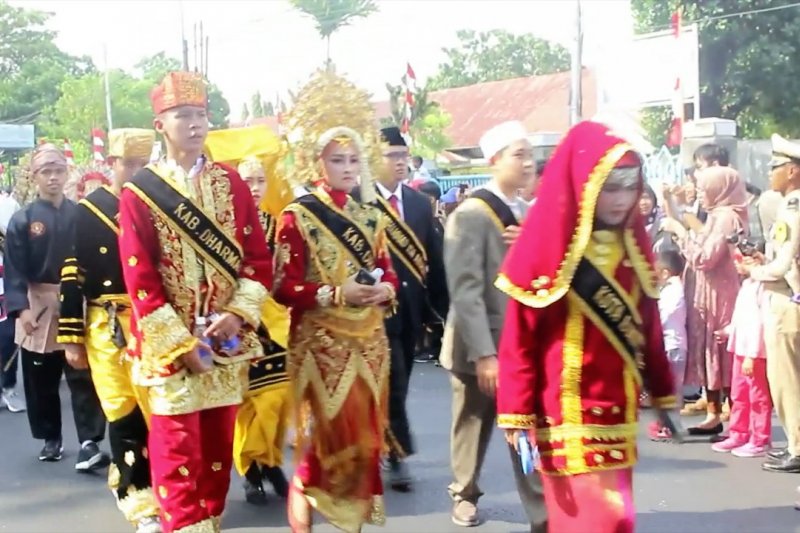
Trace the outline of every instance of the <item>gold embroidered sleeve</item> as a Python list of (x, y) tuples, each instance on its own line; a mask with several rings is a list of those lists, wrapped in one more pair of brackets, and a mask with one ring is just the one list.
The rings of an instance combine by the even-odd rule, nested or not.
[(238, 281), (238, 286), (231, 300), (223, 310), (236, 314), (252, 327), (257, 328), (260, 322), (262, 308), (267, 299), (268, 293), (267, 289), (260, 283), (251, 279), (241, 277)]
[(142, 358), (144, 364), (153, 368), (163, 368), (174, 362), (177, 358), (193, 349), (198, 341), (192, 334), (170, 304), (166, 303), (147, 315), (139, 319), (137, 323), (142, 335)]
[(498, 427), (506, 429), (531, 429), (535, 427), (536, 421), (535, 415), (505, 414), (498, 414), (497, 419), (497, 423)]

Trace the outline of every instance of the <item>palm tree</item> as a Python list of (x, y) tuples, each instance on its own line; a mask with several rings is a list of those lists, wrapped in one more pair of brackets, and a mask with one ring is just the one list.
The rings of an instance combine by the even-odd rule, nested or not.
[(326, 40), (327, 46), (327, 54), (326, 61), (330, 66), (330, 39), (332, 34), (339, 29), (352, 23), (353, 19), (364, 18), (378, 11), (378, 7), (374, 0), (290, 0), (293, 7), (316, 21), (316, 28), (322, 38)]

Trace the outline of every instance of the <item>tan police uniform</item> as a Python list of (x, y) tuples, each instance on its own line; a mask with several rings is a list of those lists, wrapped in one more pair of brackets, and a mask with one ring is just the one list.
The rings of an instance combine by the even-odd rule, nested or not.
[[(800, 248), (800, 189), (785, 195), (781, 204), (774, 224), (770, 231), (767, 246), (767, 264), (754, 268), (751, 273), (752, 278), (763, 282), (768, 298), (769, 311), (765, 320), (764, 330), (767, 355), (767, 374), (774, 404), (788, 439), (788, 451), (794, 457), (800, 457), (800, 305), (791, 302), (791, 295), (800, 293), (800, 270), (797, 259)], [(773, 135), (773, 159), (770, 166), (776, 166), (787, 163), (792, 159), (800, 159), (800, 145), (792, 143), (777, 135)]]

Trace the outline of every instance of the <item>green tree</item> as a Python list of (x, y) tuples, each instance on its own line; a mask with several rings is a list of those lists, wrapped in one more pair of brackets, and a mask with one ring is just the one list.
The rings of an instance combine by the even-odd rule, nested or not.
[(250, 116), (250, 112), (248, 107), (246, 103), (244, 103), (243, 106), (241, 114), (241, 123), (245, 123), (249, 120)]
[[(800, 109), (793, 98), (800, 92), (800, 65), (796, 60), (800, 45), (797, 34), (800, 23), (800, 10), (788, 0), (681, 0), (684, 22), (698, 21), (700, 52), (700, 110), (703, 116), (713, 116), (736, 120), (740, 136), (748, 138), (764, 138), (776, 131), (791, 137), (800, 137)], [(631, 4), (637, 31), (644, 32), (669, 28), (671, 15), (677, 3), (654, 0), (632, 0)], [(782, 7), (790, 7), (766, 12), (757, 12), (762, 8)]]
[(260, 92), (257, 91), (256, 93), (252, 95), (250, 107), (251, 111), (251, 116), (254, 118), (260, 118), (265, 116), (262, 100)]
[(537, 37), (531, 34), (516, 35), (504, 30), (494, 30), (487, 32), (478, 32), (471, 30), (460, 30), (456, 33), (460, 43), (457, 47), (443, 49), (448, 59), (439, 65), (437, 73), (429, 80), (429, 87), (434, 90), (466, 86), (483, 82), (546, 74), (568, 70), (570, 66), (570, 55), (567, 49), (562, 46)]
[(413, 155), (418, 155), (426, 159), (435, 159), (437, 155), (446, 149), (452, 146), (452, 140), (446, 135), (446, 130), (452, 122), (452, 117), (438, 106), (435, 106), (430, 108), (426, 114), (422, 116), (411, 125), (410, 132), (413, 141), (412, 148)]
[[(386, 87), (389, 94), (389, 98), (391, 117), (394, 124), (401, 124), (405, 116), (405, 87), (401, 85), (394, 85), (386, 83)], [(427, 85), (414, 94), (414, 104), (411, 110), (411, 119), (410, 121), (412, 125), (418, 119), (427, 115), (429, 112), (438, 107), (438, 103), (429, 99), (430, 88)]]
[(44, 27), (51, 15), (40, 11), (11, 6), (7, 2), (0, 0), (0, 85), (0, 122), (23, 123), (38, 123), (43, 111), (49, 106), (55, 103), (59, 96), (59, 85), (65, 77), (91, 72), (94, 68), (89, 57), (77, 58), (62, 52), (54, 43), (55, 33)]
[(302, 13), (314, 19), (316, 24), (316, 28), (322, 39), (326, 40), (326, 62), (330, 65), (330, 42), (332, 34), (341, 28), (350, 24), (358, 18), (365, 18), (379, 10), (375, 0), (290, 0), (292, 6)]
[(262, 105), (262, 106), (264, 110), (264, 116), (269, 117), (275, 116), (275, 109), (273, 103), (269, 101), (264, 101)]

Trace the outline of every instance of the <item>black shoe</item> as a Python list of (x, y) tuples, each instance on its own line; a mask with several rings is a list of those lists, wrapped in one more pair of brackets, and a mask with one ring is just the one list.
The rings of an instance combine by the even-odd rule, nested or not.
[(281, 468), (276, 466), (277, 467), (263, 467), (263, 476), (272, 486), (276, 494), (281, 497), (284, 498), (288, 497), (289, 489), (289, 484)]
[(790, 456), (788, 448), (775, 448), (768, 451), (767, 454), (768, 459), (774, 461), (779, 461), (779, 462), (784, 460)]
[(692, 436), (711, 436), (719, 434), (723, 431), (723, 424), (719, 423), (718, 425), (708, 428), (692, 427), (688, 429), (688, 434)]
[(269, 502), (263, 486), (260, 482), (257, 485), (252, 483), (248, 480), (245, 480), (243, 484), (245, 494), (245, 498), (248, 503), (255, 505), (265, 505)]
[(243, 486), (245, 493), (245, 497), (247, 502), (254, 505), (266, 505), (268, 500), (261, 479), (262, 473), (258, 464), (253, 462), (245, 473), (245, 479)]
[(39, 455), (39, 460), (46, 462), (56, 462), (62, 459), (63, 450), (62, 439), (58, 438), (44, 441), (46, 442)]
[(410, 492), (412, 489), (412, 478), (409, 470), (406, 464), (401, 461), (395, 460), (390, 462), (391, 468), (389, 476), (390, 478), (390, 487), (397, 492)]
[(766, 471), (788, 473), (800, 473), (800, 456), (790, 456), (779, 462), (769, 462), (762, 464), (762, 469)]
[(104, 452), (102, 452), (96, 442), (92, 441), (87, 441), (82, 446), (79, 452), (75, 467), (75, 470), (79, 472), (88, 472), (101, 469), (107, 467), (110, 463), (110, 457)]
[(429, 363), (437, 361), (437, 356), (431, 353), (421, 352), (415, 356), (414, 361), (417, 363)]

